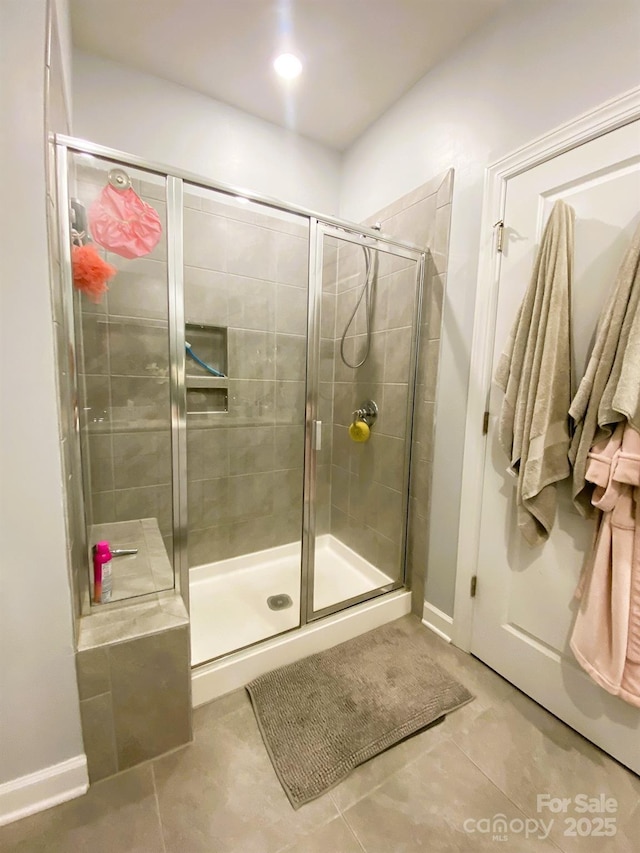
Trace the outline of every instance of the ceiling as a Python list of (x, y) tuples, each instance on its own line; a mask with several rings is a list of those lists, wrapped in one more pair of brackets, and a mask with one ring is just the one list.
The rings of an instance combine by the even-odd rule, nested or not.
[[(187, 87), (340, 150), (349, 146), (361, 133), (422, 76), (493, 15), (508, 0), (70, 0), (74, 44), (82, 50), (132, 67)], [(284, 51), (295, 52), (305, 63), (301, 77), (288, 83), (277, 77), (271, 65), (274, 57)]]

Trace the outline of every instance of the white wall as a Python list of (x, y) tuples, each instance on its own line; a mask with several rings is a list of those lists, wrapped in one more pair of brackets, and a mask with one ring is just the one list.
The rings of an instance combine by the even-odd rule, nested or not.
[[(0, 792), (11, 803), (8, 782), (83, 754), (75, 669), (72, 617), (65, 532), (47, 240), (44, 111), (46, 0), (2, 0), (0, 7), (0, 68), (3, 132), (0, 142), (0, 389), (0, 715)], [(0, 823), (6, 801), (0, 796)]]
[(339, 202), (340, 156), (336, 151), (306, 139), (273, 124), (178, 85), (113, 62), (75, 51), (73, 65), (74, 131), (76, 136), (149, 159), (328, 214), (337, 212)]
[(456, 54), (429, 73), (355, 143), (346, 154), (343, 170), (341, 215), (358, 221), (452, 165), (455, 169), (451, 237), (438, 398), (431, 528), (439, 533), (431, 537), (426, 595), (428, 601), (451, 616), (453, 609), (464, 427), (485, 167), (511, 150), (640, 83), (640, 9), (635, 0), (518, 0), (468, 40)]

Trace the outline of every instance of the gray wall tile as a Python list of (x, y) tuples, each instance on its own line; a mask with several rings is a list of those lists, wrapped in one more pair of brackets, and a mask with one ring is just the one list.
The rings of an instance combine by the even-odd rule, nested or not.
[(96, 314), (82, 314), (82, 334), (81, 343), (82, 361), (85, 373), (100, 375), (109, 375), (109, 356), (108, 323), (104, 315)]
[(259, 226), (230, 219), (226, 222), (226, 270), (233, 274), (245, 276), (272, 281), (276, 280), (276, 241), (274, 232)]
[(151, 378), (132, 376), (112, 376), (110, 382), (111, 387), (112, 421), (122, 420), (139, 422), (163, 420), (169, 427), (169, 380), (164, 378)]
[(204, 269), (226, 271), (226, 265), (228, 224), (226, 218), (187, 208), (184, 211), (184, 262), (186, 266), (200, 267)]
[(276, 332), (301, 335), (306, 335), (307, 327), (307, 294), (306, 290), (296, 287), (277, 283), (276, 288)]
[(229, 326), (229, 295), (228, 276), (221, 272), (194, 267), (185, 266), (184, 279), (185, 321), (223, 327)]
[(227, 506), (230, 518), (236, 519), (255, 518), (262, 516), (271, 515), (274, 497), (273, 484), (274, 472), (267, 472), (228, 477), (228, 502)]
[(150, 377), (149, 376), (168, 376), (169, 366), (169, 342), (167, 325), (164, 320), (125, 319), (109, 319), (109, 338), (110, 374), (116, 375)]
[(274, 465), (276, 470), (282, 469), (302, 467), (304, 455), (304, 425), (295, 425), (291, 426), (278, 424), (275, 428), (275, 454)]
[(105, 693), (80, 702), (80, 710), (83, 740), (87, 761), (89, 779), (92, 784), (117, 772), (118, 767), (114, 733), (114, 723), (111, 693)]
[(229, 417), (227, 421), (232, 429), (235, 425), (249, 425), (261, 422), (269, 424), (274, 422), (276, 407), (276, 381), (242, 380), (231, 379), (228, 384), (229, 392)]
[(384, 383), (406, 383), (410, 380), (411, 362), (412, 328), (397, 328), (388, 330), (385, 334), (386, 338), (386, 343), (384, 365)]
[(275, 428), (271, 426), (259, 426), (255, 427), (235, 427), (229, 431), (229, 469), (231, 474), (246, 474), (273, 471), (275, 467)]
[(171, 437), (168, 431), (159, 432), (146, 430), (134, 433), (114, 433), (112, 438), (113, 446), (114, 483), (116, 489), (163, 484), (171, 484), (172, 477), (171, 462)]
[(275, 327), (276, 305), (276, 285), (272, 282), (238, 276), (227, 276), (228, 296), (229, 327), (273, 331)]
[(406, 432), (407, 422), (406, 414), (407, 410), (407, 398), (408, 392), (406, 383), (394, 385), (386, 384), (383, 389), (383, 395), (379, 418), (379, 430), (384, 434), (404, 438)]
[(229, 361), (229, 376), (239, 379), (272, 380), (276, 379), (275, 364), (275, 350), (276, 338), (274, 332), (234, 329), (230, 329), (228, 333)]
[(113, 452), (111, 434), (90, 434), (87, 436), (88, 442), (88, 458), (90, 471), (91, 491), (96, 492), (108, 491), (114, 489), (113, 464)]
[(107, 492), (96, 492), (92, 494), (91, 502), (92, 516), (92, 520), (94, 524), (106, 523), (116, 520), (115, 503), (115, 494), (112, 490)]
[(274, 239), (276, 252), (276, 267), (275, 280), (283, 284), (289, 284), (307, 289), (308, 283), (308, 239), (277, 232)]
[(305, 382), (283, 382), (277, 382), (276, 389), (276, 415), (278, 424), (300, 424), (304, 423), (305, 413)]
[(210, 479), (225, 476), (229, 473), (228, 440), (229, 431), (225, 427), (197, 429), (191, 426), (188, 419), (187, 426), (187, 443), (188, 479)]
[(306, 336), (300, 336), (277, 334), (276, 339), (275, 362), (275, 378), (279, 381), (285, 380), (304, 381), (306, 369)]
[(118, 490), (114, 491), (115, 513), (115, 520), (120, 521), (134, 520), (144, 518), (156, 518), (162, 535), (168, 535), (172, 533), (172, 491), (170, 485), (157, 485), (159, 486), (140, 487)]
[(79, 651), (76, 655), (76, 666), (80, 700), (86, 700), (110, 691), (110, 683), (107, 651), (104, 647)]
[(188, 742), (192, 739), (191, 714), (189, 640), (188, 627), (186, 626), (109, 647), (109, 655), (116, 747), (119, 770), (125, 769)]
[(166, 263), (145, 258), (130, 260), (114, 256), (112, 261), (119, 271), (110, 284), (108, 296), (108, 313), (110, 317), (120, 316), (166, 320), (168, 316), (168, 300), (167, 267)]

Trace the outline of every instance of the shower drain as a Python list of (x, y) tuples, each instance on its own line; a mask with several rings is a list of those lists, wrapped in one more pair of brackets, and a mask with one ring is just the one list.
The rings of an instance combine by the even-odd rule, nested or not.
[(292, 606), (293, 602), (290, 596), (284, 593), (268, 597), (267, 602), (269, 608), (275, 611), (286, 609)]

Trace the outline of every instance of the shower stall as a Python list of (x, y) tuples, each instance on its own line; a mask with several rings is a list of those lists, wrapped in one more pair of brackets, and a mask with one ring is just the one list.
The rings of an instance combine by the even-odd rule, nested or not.
[[(212, 665), (352, 609), (358, 611), (407, 589), (406, 561), (413, 416), (426, 250), (380, 232), (225, 186), (82, 141), (59, 136), (56, 141), (58, 209), (71, 215), (60, 215), (61, 264), (65, 273), (69, 343), (75, 366), (76, 434), (83, 489), (75, 504), (86, 532), (80, 592), (84, 614), (180, 592), (190, 608), (192, 666)], [(158, 215), (163, 230), (158, 244), (144, 256), (129, 258), (104, 248), (91, 237), (91, 210), (106, 185), (124, 184)], [(72, 245), (90, 244), (117, 270), (102, 301), (95, 303), (73, 286)], [(113, 560), (113, 593), (110, 603), (96, 603), (90, 568), (90, 547), (104, 537), (116, 548), (137, 549), (137, 553)]]

